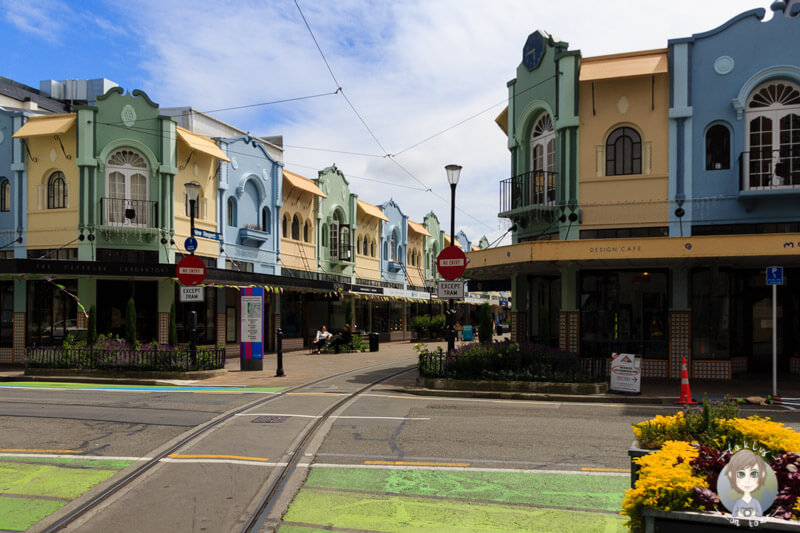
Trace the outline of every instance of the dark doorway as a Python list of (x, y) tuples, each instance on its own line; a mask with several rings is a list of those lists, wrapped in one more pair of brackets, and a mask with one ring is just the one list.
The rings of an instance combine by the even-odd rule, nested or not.
[(151, 342), (157, 339), (158, 296), (157, 282), (144, 281), (99, 280), (97, 283), (98, 333), (123, 336), (128, 298), (133, 297), (136, 306), (137, 318), (137, 339), (142, 342)]

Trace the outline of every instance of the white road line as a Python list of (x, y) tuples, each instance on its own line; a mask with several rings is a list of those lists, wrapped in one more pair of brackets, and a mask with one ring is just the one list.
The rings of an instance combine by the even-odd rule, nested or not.
[(320, 468), (341, 468), (364, 469), (412, 470), (449, 471), (479, 472), (494, 473), (519, 473), (542, 474), (564, 474), (588, 476), (625, 477), (629, 477), (631, 473), (564, 470), (520, 469), (473, 467), (422, 466), (414, 465), (387, 465), (339, 464), (317, 463), (298, 463), (298, 467), (309, 468), (319, 467)]
[[(333, 415), (328, 418), (335, 419), (363, 419), (386, 420), (402, 420), (425, 421), (431, 420), (431, 417), (388, 417), (366, 416)], [(262, 416), (311, 418), (316, 419), (321, 418), (321, 415), (286, 414), (282, 413), (239, 413), (234, 416)]]
[(13, 457), (36, 458), (61, 458), (87, 460), (103, 460), (138, 461), (147, 461), (153, 459), (150, 457), (133, 457), (111, 456), (92, 456), (72, 454), (49, 454), (27, 453), (0, 453), (0, 457)]
[(184, 459), (180, 458), (171, 458), (167, 457), (160, 460), (160, 462), (169, 463), (200, 463), (235, 464), (252, 466), (254, 465), (271, 467), (284, 466), (288, 463), (282, 462), (250, 461), (246, 460), (230, 459), (197, 458)]

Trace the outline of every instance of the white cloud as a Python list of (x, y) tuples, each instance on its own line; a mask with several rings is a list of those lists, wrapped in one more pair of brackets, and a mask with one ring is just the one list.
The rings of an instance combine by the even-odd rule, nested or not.
[[(666, 47), (667, 40), (713, 29), (744, 10), (765, 5), (765, 1), (728, 0), (724, 3), (677, 0), (667, 3), (632, 0), (580, 0), (558, 3), (539, 1), (426, 0), (312, 2), (305, 0), (299, 2), (326, 58), (344, 92), (389, 153), (398, 152), (508, 97), (505, 83), (514, 77), (526, 36), (538, 28), (560, 37), (587, 56)], [(153, 0), (132, 11), (120, 10), (131, 18), (128, 30), (139, 37), (146, 92), (162, 105), (189, 105), (205, 110), (329, 92), (337, 87), (293, 3), (196, 1), (191, 8)], [(351, 189), (367, 202), (381, 204), (393, 198), (407, 215), (418, 222), (433, 209), (445, 229), (450, 227), (450, 192), (443, 167), (450, 162), (464, 166), (458, 190), (456, 224), (476, 243), (485, 233), (491, 242), (504, 231), (508, 223), (497, 219), (500, 180), (509, 177), (510, 166), (505, 137), (493, 122), (503, 105), (395, 157), (397, 161), (434, 192), (424, 192), (407, 187), (423, 187), (387, 158), (372, 158), (293, 148), (286, 148), (287, 167), (309, 177), (317, 175), (303, 166), (321, 169), (335, 162), (345, 174), (374, 180), (351, 179)], [(340, 94), (311, 100), (216, 114), (219, 118), (257, 134), (284, 135), (285, 144), (382, 155), (381, 150)], [(397, 183), (406, 187), (388, 187), (385, 182)]]
[(5, 19), (20, 30), (52, 43), (57, 43), (64, 28), (72, 18), (73, 14), (70, 8), (65, 4), (56, 0), (39, 0), (24, 2), (9, 0), (2, 0), (2, 6), (5, 13)]

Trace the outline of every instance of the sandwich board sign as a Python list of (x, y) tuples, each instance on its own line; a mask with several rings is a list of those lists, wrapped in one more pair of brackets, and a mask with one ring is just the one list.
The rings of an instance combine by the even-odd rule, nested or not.
[(630, 393), (639, 394), (641, 383), (641, 356), (636, 354), (614, 353), (612, 357), (610, 375), (610, 383), (609, 390), (615, 392)]

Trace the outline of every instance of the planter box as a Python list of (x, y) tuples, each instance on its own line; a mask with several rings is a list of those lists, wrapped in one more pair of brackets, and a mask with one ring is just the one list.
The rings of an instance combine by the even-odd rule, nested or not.
[(666, 511), (645, 509), (643, 512), (645, 533), (671, 533), (677, 531), (684, 533), (711, 533), (737, 531), (753, 531), (770, 532), (787, 531), (800, 532), (800, 522), (783, 520), (766, 517), (749, 519), (739, 518), (734, 518), (717, 514), (693, 512)]
[(634, 462), (634, 459), (647, 455), (658, 450), (643, 449), (638, 447), (638, 443), (635, 439), (630, 446), (628, 452), (630, 458), (631, 488), (634, 488), (635, 483), (638, 479), (639, 465)]
[(499, 392), (512, 392), (558, 394), (571, 394), (582, 395), (603, 394), (607, 392), (608, 386), (607, 382), (591, 383), (567, 383), (545, 382), (508, 381), (472, 380), (458, 380), (438, 378), (430, 378), (418, 377), (417, 384), (422, 387), (443, 390), (465, 390)]

